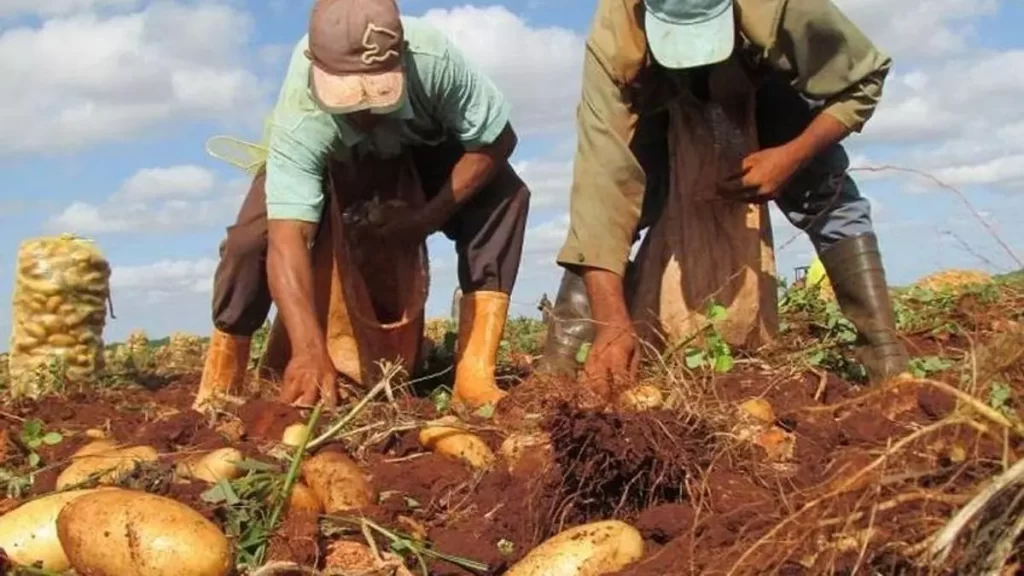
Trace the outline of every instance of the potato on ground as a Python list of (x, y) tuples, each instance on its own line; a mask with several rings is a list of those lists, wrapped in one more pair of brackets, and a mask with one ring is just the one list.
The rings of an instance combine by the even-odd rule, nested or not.
[(477, 435), (457, 427), (439, 426), (432, 426), (421, 429), (418, 438), (421, 445), (435, 453), (451, 459), (463, 462), (475, 469), (489, 470), (494, 465), (495, 457), (492, 451), (482, 439)]
[(228, 447), (215, 450), (209, 453), (193, 456), (179, 463), (176, 467), (175, 473), (180, 478), (196, 479), (210, 483), (215, 483), (222, 479), (231, 480), (241, 475), (242, 469), (237, 464), (243, 460), (243, 454), (237, 449)]
[(344, 454), (328, 451), (309, 458), (302, 464), (302, 477), (322, 503), (326, 513), (331, 514), (365, 508), (374, 503), (376, 498), (375, 491), (356, 462)]
[(664, 404), (664, 393), (658, 388), (651, 385), (643, 385), (624, 391), (620, 396), (619, 401), (621, 405), (625, 410), (633, 412), (641, 412), (660, 409)]
[(619, 521), (600, 521), (568, 529), (551, 538), (532, 550), (506, 572), (504, 576), (599, 576), (620, 571), (641, 558), (644, 552), (644, 543), (641, 534), (634, 527)]
[(544, 432), (528, 434), (520, 433), (510, 435), (504, 440), (499, 448), (499, 454), (504, 458), (508, 465), (509, 472), (515, 476), (522, 474), (531, 474), (538, 470), (546, 469), (554, 461), (554, 451), (550, 435)]
[(43, 569), (55, 572), (63, 572), (69, 570), (71, 566), (57, 536), (57, 518), (62, 509), (69, 503), (81, 497), (104, 489), (88, 489), (55, 493), (26, 503), (0, 517), (0, 549), (3, 549), (11, 560), (18, 564), (27, 566), (39, 562)]
[(216, 526), (190, 507), (169, 498), (132, 490), (106, 489), (78, 498), (66, 506), (57, 517), (57, 534), (72, 567), (83, 576), (226, 576), (232, 568), (233, 558), (228, 540)]
[[(324, 513), (324, 506), (317, 494), (308, 486), (299, 480), (293, 484), (284, 511), (286, 513), (293, 511), (298, 511), (310, 513), (318, 515)], [(267, 500), (268, 505), (272, 504), (272, 497)]]
[(299, 447), (309, 433), (309, 430), (306, 424), (300, 423), (289, 425), (284, 431), (282, 437), (282, 444), (291, 447)]
[(62, 490), (80, 485), (91, 479), (92, 475), (97, 475), (96, 480), (101, 484), (113, 484), (119, 481), (121, 477), (131, 472), (140, 463), (158, 461), (158, 453), (154, 448), (147, 446), (136, 446), (120, 448), (108, 440), (99, 440), (80, 449), (71, 459), (71, 463), (58, 477), (55, 488)]

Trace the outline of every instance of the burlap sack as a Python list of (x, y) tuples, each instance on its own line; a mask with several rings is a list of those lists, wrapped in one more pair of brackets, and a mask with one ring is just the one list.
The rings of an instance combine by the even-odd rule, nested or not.
[(751, 205), (724, 200), (718, 193), (718, 183), (739, 170), (744, 157), (757, 149), (753, 89), (741, 68), (732, 61), (715, 68), (711, 76), (711, 104), (702, 104), (689, 95), (672, 105), (669, 131), (671, 171), (671, 185), (663, 213), (647, 233), (636, 257), (632, 280), (631, 310), (641, 337), (658, 347), (670, 347), (700, 332), (708, 324), (705, 314), (711, 301), (725, 307), (729, 315), (717, 324), (717, 330), (732, 347), (755, 347), (770, 341), (778, 331), (777, 292), (772, 234), (767, 205)]
[[(365, 206), (364, 202), (400, 200), (414, 206), (423, 206), (425, 200), (416, 169), (408, 156), (385, 160), (369, 157), (356, 163), (334, 166), (331, 171), (330, 185), (340, 193), (331, 194), (313, 252), (315, 301), (332, 360), (339, 373), (358, 384), (371, 387), (379, 377), (378, 360), (397, 362), (408, 372), (412, 371), (419, 356), (423, 336), (425, 307), (429, 286), (429, 265), (425, 242), (418, 246), (383, 245), (356, 232), (356, 226), (347, 216)], [(265, 378), (281, 377), (291, 355), (290, 344), (282, 322), (275, 318), (258, 374)]]

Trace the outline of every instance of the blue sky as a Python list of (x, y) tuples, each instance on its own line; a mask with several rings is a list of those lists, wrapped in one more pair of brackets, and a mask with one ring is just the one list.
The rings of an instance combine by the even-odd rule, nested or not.
[[(113, 297), (118, 319), (109, 321), (106, 338), (115, 340), (140, 327), (156, 338), (176, 330), (204, 333), (210, 329), (210, 283), (224, 229), (233, 220), (247, 183), (243, 172), (206, 154), (203, 143), (215, 134), (255, 140), (278, 87), (290, 47), (304, 31), (311, 2), (204, 0), (150, 2), (146, 0), (0, 0), (0, 71), (8, 87), (0, 119), (0, 295), (9, 300), (17, 245), (30, 236), (73, 231), (96, 240), (114, 267)], [(898, 172), (856, 173), (861, 189), (872, 201), (891, 282), (904, 284), (935, 270), (952, 267), (1004, 271), (1018, 268), (1024, 245), (1024, 195), (1024, 56), (1018, 31), (1024, 20), (1021, 4), (995, 0), (840, 0), (836, 3), (896, 61), (882, 107), (863, 134), (851, 139), (848, 146), (856, 166), (896, 165), (925, 171), (956, 187), (963, 196), (941, 189), (923, 177)], [(400, 4), (406, 14), (427, 15), (509, 94), (521, 143), (514, 160), (534, 192), (527, 247), (511, 313), (532, 315), (543, 291), (554, 297), (560, 276), (552, 257), (564, 235), (573, 139), (572, 116), (578, 91), (582, 44), (594, 3), (564, 0), (458, 3), (406, 0)], [(429, 313), (445, 314), (455, 282), (452, 244), (439, 235), (429, 241), (434, 268)], [(786, 276), (810, 259), (810, 247), (802, 236), (774, 213), (778, 268)], [(10, 333), (9, 306), (0, 307), (0, 333)]]

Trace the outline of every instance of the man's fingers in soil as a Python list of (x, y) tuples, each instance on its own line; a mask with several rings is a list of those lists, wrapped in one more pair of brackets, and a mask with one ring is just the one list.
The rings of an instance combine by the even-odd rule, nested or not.
[(300, 397), (293, 405), (301, 407), (312, 407), (315, 403), (319, 395), (319, 388), (314, 381), (306, 380)]
[(284, 404), (290, 404), (294, 402), (298, 399), (302, 392), (301, 381), (296, 378), (286, 378), (278, 397), (278, 401)]
[(338, 387), (334, 377), (320, 382), (320, 397), (322, 398), (325, 408), (330, 409), (336, 408), (338, 399)]

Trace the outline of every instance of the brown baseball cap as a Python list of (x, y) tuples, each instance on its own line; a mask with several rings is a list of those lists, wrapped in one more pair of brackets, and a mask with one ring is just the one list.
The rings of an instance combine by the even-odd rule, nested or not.
[(312, 63), (311, 81), (313, 94), (320, 106), (329, 112), (340, 114), (369, 109), (381, 113), (393, 111), (400, 106), (404, 88), (404, 76), (401, 65), (404, 34), (396, 0), (315, 0), (310, 20), (308, 56)]

